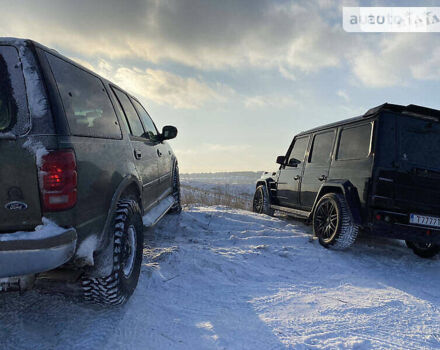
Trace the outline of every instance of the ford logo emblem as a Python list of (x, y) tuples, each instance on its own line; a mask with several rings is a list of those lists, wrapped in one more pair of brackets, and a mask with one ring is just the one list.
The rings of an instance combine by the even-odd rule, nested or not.
[(28, 208), (27, 204), (22, 202), (17, 201), (14, 201), (7, 203), (5, 206), (6, 209), (15, 211), (16, 210), (24, 210)]

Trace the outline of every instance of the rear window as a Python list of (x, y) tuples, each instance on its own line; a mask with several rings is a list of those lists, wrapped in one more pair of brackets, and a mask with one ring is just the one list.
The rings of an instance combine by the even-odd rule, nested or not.
[(0, 46), (0, 133), (12, 133), (16, 135), (20, 135), (25, 133), (29, 130), (30, 126), (29, 114), (27, 108), (27, 101), (24, 80), (17, 49), (11, 46)]
[(58, 87), (68, 121), (70, 130), (73, 135), (84, 136), (121, 139), (122, 135), (113, 106), (110, 100), (106, 90), (101, 80), (95, 76), (69, 63), (50, 54), (47, 54), (48, 59)]
[(362, 159), (368, 157), (370, 149), (371, 133), (371, 124), (364, 125), (342, 129), (340, 136), (340, 138), (337, 156), (337, 160), (347, 160)]
[(414, 168), (440, 170), (440, 124), (437, 122), (409, 117), (401, 116), (397, 117), (399, 134), (399, 163)]
[(315, 135), (313, 143), (309, 163), (329, 163), (335, 133), (332, 130), (331, 132), (327, 132)]

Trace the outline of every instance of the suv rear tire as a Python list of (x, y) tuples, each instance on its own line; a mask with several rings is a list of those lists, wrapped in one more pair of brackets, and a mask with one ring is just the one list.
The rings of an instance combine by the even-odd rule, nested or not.
[(256, 190), (253, 199), (253, 212), (260, 214), (265, 214), (270, 216), (274, 216), (274, 211), (270, 206), (270, 201), (269, 194), (265, 185), (261, 185), (256, 188)]
[(354, 243), (357, 237), (360, 226), (353, 224), (349, 207), (343, 195), (336, 193), (330, 193), (325, 195), (319, 200), (317, 205), (313, 214), (313, 229), (314, 235), (318, 237), (320, 244), (325, 247), (337, 250), (341, 250), (346, 249)]
[(408, 248), (412, 249), (414, 253), (420, 257), (425, 258), (431, 258), (438, 254), (440, 251), (440, 245), (436, 245), (431, 243), (424, 243), (414, 242), (406, 240), (406, 244)]
[(109, 276), (101, 278), (90, 278), (86, 277), (82, 279), (82, 287), (84, 299), (89, 302), (105, 305), (119, 305), (125, 303), (135, 290), (138, 282), (141, 266), (143, 254), (143, 227), (140, 207), (136, 201), (132, 199), (122, 199), (118, 203), (113, 222), (113, 265), (112, 272)]

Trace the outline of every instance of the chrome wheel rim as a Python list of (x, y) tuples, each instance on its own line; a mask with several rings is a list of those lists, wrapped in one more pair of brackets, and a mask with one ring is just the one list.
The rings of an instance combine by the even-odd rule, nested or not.
[(338, 226), (338, 220), (339, 220), (336, 207), (334, 203), (328, 199), (320, 203), (316, 211), (314, 218), (314, 226), (316, 235), (322, 239), (326, 243), (331, 242), (336, 234)]
[(136, 248), (136, 230), (134, 225), (130, 225), (127, 230), (127, 236), (124, 242), (122, 249), (122, 269), (124, 276), (128, 278), (131, 274), (133, 270), (135, 258)]

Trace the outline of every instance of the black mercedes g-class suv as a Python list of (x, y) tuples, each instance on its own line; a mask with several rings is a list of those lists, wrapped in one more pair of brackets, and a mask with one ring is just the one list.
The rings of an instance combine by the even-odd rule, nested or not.
[(87, 300), (105, 304), (120, 304), (127, 300), (137, 285), (143, 254), (143, 226), (151, 226), (169, 211), (180, 212), (179, 178), (177, 160), (166, 140), (177, 136), (176, 127), (166, 126), (159, 132), (146, 110), (137, 99), (116, 85), (54, 51), (30, 40), (0, 38), (0, 291), (30, 288), (36, 277), (53, 285), (53, 281), (70, 281), (72, 286), (77, 286)]
[(253, 204), (253, 211), (270, 215), (278, 210), (293, 216), (304, 218), (312, 223), (314, 233), (325, 248), (344, 249), (353, 244), (360, 229), (371, 234), (405, 240), (408, 247), (421, 257), (432, 257), (440, 251), (440, 111), (414, 105), (403, 106), (392, 104), (384, 104), (367, 111), (364, 115), (316, 128), (299, 134), (295, 136), (285, 156), (278, 156), (277, 161), (280, 165), (279, 171), (265, 174), (257, 181)]

